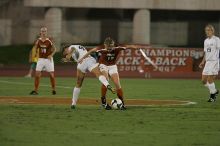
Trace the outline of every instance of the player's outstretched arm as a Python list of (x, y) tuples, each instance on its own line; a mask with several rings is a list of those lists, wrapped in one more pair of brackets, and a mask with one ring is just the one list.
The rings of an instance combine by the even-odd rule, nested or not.
[(140, 47), (141, 46), (133, 45), (119, 45), (121, 46), (114, 47), (114, 49), (118, 49), (125, 50), (128, 48), (133, 49), (139, 49)]
[(97, 51), (98, 49), (99, 48), (94, 48), (90, 50), (82, 57), (82, 58), (78, 60), (78, 63), (81, 63), (83, 60), (84, 59), (90, 55), (92, 53)]
[(134, 49), (136, 49), (141, 48), (136, 45), (125, 45), (124, 47)]

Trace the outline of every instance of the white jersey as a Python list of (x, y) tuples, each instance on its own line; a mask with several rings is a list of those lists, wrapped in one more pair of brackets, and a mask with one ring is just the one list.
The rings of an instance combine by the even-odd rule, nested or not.
[(212, 38), (208, 38), (204, 41), (204, 45), (205, 59), (207, 61), (215, 61), (219, 60), (219, 55), (220, 43), (220, 39), (218, 37), (214, 36), (210, 37)]
[(75, 49), (74, 50), (72, 54), (72, 58), (77, 62), (78, 62), (78, 60), (82, 58), (87, 52), (87, 50), (85, 49), (86, 48), (80, 45), (72, 45), (68, 47), (71, 49)]

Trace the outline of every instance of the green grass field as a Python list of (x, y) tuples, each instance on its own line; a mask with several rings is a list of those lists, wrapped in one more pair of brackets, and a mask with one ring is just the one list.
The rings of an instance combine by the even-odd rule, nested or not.
[[(72, 111), (68, 105), (32, 105), (0, 104), (0, 146), (59, 146), (63, 145), (70, 146), (112, 146), (116, 145), (123, 146), (176, 146), (220, 146), (219, 136), (220, 138), (220, 100), (214, 103), (210, 103), (206, 102), (209, 95), (207, 89), (202, 86), (199, 80), (149, 79), (151, 80), (139, 79), (122, 79), (121, 83), (124, 89), (125, 98), (130, 99), (155, 99), (168, 100), (172, 99), (179, 100), (189, 100), (197, 103), (196, 105), (180, 106), (130, 107), (125, 111), (115, 110), (107, 111), (98, 106), (77, 106), (76, 110)], [(0, 96), (29, 96), (28, 93), (33, 89), (33, 79), (23, 78), (6, 78), (0, 77)], [(57, 78), (57, 96), (51, 96), (48, 78), (41, 78), (40, 94), (36, 97), (47, 97), (56, 98), (60, 97), (71, 98), (72, 88), (75, 83), (75, 78)], [(99, 99), (100, 93), (100, 85), (97, 79), (86, 78), (81, 93), (80, 98), (95, 98)], [(218, 80), (215, 85), (220, 88), (220, 83)], [(109, 97), (114, 98), (115, 96), (109, 94)]]

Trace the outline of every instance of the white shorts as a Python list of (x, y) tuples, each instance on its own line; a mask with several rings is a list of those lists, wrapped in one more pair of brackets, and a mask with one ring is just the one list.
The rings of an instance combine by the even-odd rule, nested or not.
[(90, 71), (91, 72), (94, 68), (98, 66), (98, 64), (94, 58), (92, 57), (88, 57), (86, 58), (81, 62), (83, 63), (79, 63), (77, 66), (77, 70), (78, 68), (81, 72), (86, 73), (88, 71)]
[(205, 66), (203, 70), (202, 75), (218, 75), (219, 67), (219, 61), (206, 61)]
[(110, 76), (113, 74), (117, 73), (118, 75), (118, 70), (117, 65), (113, 65), (107, 66), (103, 64), (100, 64), (99, 66), (101, 73), (103, 71), (107, 72)]
[(39, 58), (37, 62), (36, 71), (41, 71), (54, 72), (54, 63), (53, 58), (50, 60), (51, 59)]

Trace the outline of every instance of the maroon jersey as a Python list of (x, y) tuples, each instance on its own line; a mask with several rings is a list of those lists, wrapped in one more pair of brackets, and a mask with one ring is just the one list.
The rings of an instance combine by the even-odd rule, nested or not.
[(103, 49), (99, 49), (98, 51), (100, 55), (98, 62), (101, 64), (108, 65), (106, 66), (115, 65), (118, 57), (121, 50), (124, 50), (124, 48), (120, 48), (120, 47), (118, 48), (114, 48), (111, 50)]
[(39, 38), (36, 43), (37, 43), (37, 48), (39, 48), (39, 58), (46, 58), (50, 55), (52, 54), (52, 42), (49, 38), (45, 38), (47, 39), (43, 41), (42, 38)]

